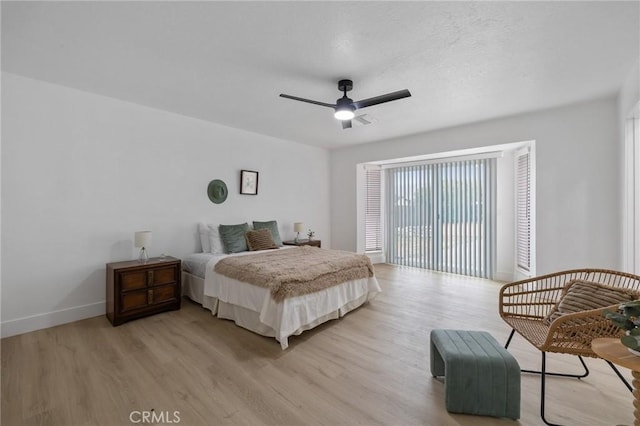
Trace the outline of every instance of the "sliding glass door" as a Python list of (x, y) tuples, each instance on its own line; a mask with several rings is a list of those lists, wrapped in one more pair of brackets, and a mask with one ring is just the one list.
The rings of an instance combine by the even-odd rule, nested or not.
[(493, 278), (495, 257), (495, 180), (496, 162), (495, 158), (443, 162), (390, 168), (386, 170), (387, 187), (386, 200), (386, 262), (478, 277)]

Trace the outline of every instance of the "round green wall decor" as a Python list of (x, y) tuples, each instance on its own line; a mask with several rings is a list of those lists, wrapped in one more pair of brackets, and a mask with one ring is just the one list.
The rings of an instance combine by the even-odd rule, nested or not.
[(216, 179), (211, 181), (208, 185), (207, 192), (209, 198), (213, 203), (218, 204), (223, 203), (227, 199), (228, 191), (226, 184), (222, 180)]

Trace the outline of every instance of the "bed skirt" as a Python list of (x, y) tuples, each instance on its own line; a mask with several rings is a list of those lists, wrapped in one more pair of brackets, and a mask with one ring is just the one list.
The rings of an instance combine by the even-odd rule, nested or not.
[[(351, 281), (319, 292), (291, 298), (287, 303), (295, 305), (294, 309), (284, 309), (283, 302), (273, 303), (274, 308), (265, 313), (257, 311), (223, 301), (216, 298), (204, 295), (204, 279), (183, 271), (182, 276), (183, 295), (200, 304), (214, 315), (220, 318), (232, 320), (239, 326), (266, 337), (274, 337), (280, 344), (283, 350), (288, 347), (288, 337), (299, 334), (330, 320), (339, 318), (374, 298), (381, 290), (375, 277)], [(331, 299), (333, 306), (328, 312), (318, 312), (314, 309), (299, 309), (304, 306), (316, 307), (316, 303), (305, 303), (314, 298), (319, 298), (321, 302)], [(249, 285), (244, 282), (237, 285)], [(266, 288), (262, 291), (269, 292)]]

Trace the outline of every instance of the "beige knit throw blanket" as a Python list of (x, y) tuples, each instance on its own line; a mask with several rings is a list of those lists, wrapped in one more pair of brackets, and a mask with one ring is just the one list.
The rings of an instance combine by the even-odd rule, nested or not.
[(352, 280), (371, 277), (375, 274), (373, 266), (367, 256), (345, 251), (323, 249), (307, 246), (300, 246), (295, 248), (272, 251), (245, 256), (231, 256), (218, 261), (214, 268), (215, 272), (234, 279), (270, 289), (272, 296), (277, 302), (287, 298), (311, 293)]

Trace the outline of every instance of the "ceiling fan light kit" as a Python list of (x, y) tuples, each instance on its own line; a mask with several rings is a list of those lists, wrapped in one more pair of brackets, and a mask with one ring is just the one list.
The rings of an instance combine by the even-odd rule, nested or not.
[(337, 105), (335, 110), (334, 117), (339, 120), (351, 120), (355, 115), (355, 107), (351, 104), (351, 100), (348, 98), (342, 98), (337, 101)]
[(342, 125), (343, 129), (352, 128), (351, 120), (354, 118), (356, 110), (412, 96), (408, 89), (403, 90), (382, 95), (355, 102), (347, 96), (347, 92), (353, 89), (353, 81), (346, 79), (338, 81), (338, 89), (343, 92), (343, 97), (338, 99), (335, 104), (331, 104), (307, 99), (280, 93), (280, 97), (313, 104), (321, 106), (333, 108), (335, 118), (342, 121)]

